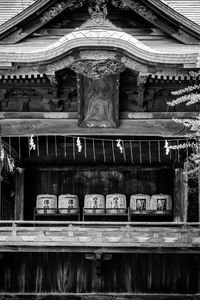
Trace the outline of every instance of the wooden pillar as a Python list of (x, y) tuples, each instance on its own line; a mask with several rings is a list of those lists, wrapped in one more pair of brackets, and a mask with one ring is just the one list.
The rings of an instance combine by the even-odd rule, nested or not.
[[(2, 176), (1, 178), (2, 165), (1, 158), (0, 161), (0, 221), (2, 218)], [(1, 145), (1, 141), (0, 143)]]
[(23, 220), (24, 218), (24, 169), (20, 168), (17, 168), (17, 170), (15, 174), (15, 219), (18, 220)]
[(200, 223), (200, 168), (199, 166), (198, 173), (198, 220)]
[(187, 170), (187, 166), (185, 162), (184, 168), (179, 168), (175, 169), (174, 184), (174, 221), (177, 222), (187, 222), (187, 218), (188, 198), (188, 175), (184, 172)]

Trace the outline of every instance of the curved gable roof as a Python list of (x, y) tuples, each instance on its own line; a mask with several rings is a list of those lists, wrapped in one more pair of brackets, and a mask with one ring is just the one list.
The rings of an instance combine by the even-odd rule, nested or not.
[(164, 3), (179, 13), (195, 23), (199, 25), (200, 25), (200, 0), (160, 0)]
[(4, 23), (20, 13), (35, 2), (37, 1), (35, 0), (14, 0), (16, 1), (10, 0), (1, 0), (0, 3), (0, 25)]
[[(124, 4), (128, 6), (140, 15), (159, 28), (176, 39), (186, 44), (200, 44), (200, 25), (188, 19), (172, 8), (168, 5), (163, 2), (169, 0), (142, 0), (138, 1), (132, 0), (122, 0)], [(57, 7), (61, 3), (57, 0), (24, 0), (26, 4), (30, 1), (33, 1), (33, 4), (29, 6), (24, 10), (6, 22), (0, 25), (0, 31), (1, 39), (3, 44), (14, 44), (22, 40), (26, 37), (34, 32), (45, 24), (49, 22), (48, 20), (43, 23), (40, 19), (35, 20), (35, 25), (27, 29), (23, 30), (23, 24), (30, 19), (37, 18), (41, 17), (41, 13), (43, 13), (57, 3)], [(64, 6), (61, 11), (54, 16), (54, 17), (74, 2), (74, 0), (66, 0), (62, 2)], [(152, 19), (148, 17), (148, 12), (153, 15)], [(177, 28), (174, 31), (174, 25)], [(12, 0), (8, 0), (10, 2), (10, 6)], [(18, 1), (24, 1), (22, 0), (15, 0)], [(156, 21), (153, 19), (156, 18)]]

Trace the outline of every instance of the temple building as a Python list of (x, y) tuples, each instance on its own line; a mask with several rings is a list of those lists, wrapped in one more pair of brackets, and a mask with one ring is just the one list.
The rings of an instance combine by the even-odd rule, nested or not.
[(187, 161), (191, 151), (186, 147), (180, 150), (179, 145), (188, 142), (187, 134), (189, 130), (180, 120), (197, 118), (200, 110), (200, 104), (170, 106), (169, 103), (178, 97), (172, 92), (199, 84), (200, 52), (200, 0), (52, 0), (0, 0), (0, 299), (83, 300), (143, 300), (200, 299), (200, 214), (198, 194), (195, 190), (200, 184), (192, 182), (187, 173)]

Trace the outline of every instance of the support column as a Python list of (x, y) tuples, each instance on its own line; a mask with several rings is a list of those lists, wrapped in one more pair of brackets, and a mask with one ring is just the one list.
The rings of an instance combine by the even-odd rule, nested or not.
[(199, 166), (198, 173), (198, 222), (200, 222), (200, 168)]
[(179, 168), (175, 169), (174, 186), (174, 221), (177, 222), (187, 222), (188, 199), (188, 175), (185, 173), (184, 173), (187, 169), (186, 163), (185, 162), (184, 168)]
[(20, 168), (17, 168), (17, 170), (15, 174), (15, 220), (23, 220), (24, 218), (24, 169)]

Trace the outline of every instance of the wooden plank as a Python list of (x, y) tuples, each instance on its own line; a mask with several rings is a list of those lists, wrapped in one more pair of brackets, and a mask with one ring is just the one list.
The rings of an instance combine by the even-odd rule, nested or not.
[(16, 119), (11, 121), (12, 120), (3, 119), (0, 124), (1, 128), (1, 136), (30, 136), (31, 134), (36, 135), (77, 135), (84, 136), (89, 135), (93, 136), (97, 135), (112, 136), (146, 136), (175, 137), (184, 137), (186, 132), (184, 125), (176, 123), (172, 120), (157, 119), (156, 121), (151, 119), (149, 120), (121, 120), (119, 128), (79, 128), (77, 119), (67, 119), (58, 120), (60, 119), (43, 120), (39, 119), (25, 120), (20, 120)]
[(63, 294), (57, 293), (45, 293), (47, 294), (41, 293), (22, 293), (24, 294), (16, 293), (0, 293), (0, 297), (5, 300), (13, 299), (16, 300), (24, 300), (28, 299), (37, 300), (37, 299), (44, 300), (53, 300), (57, 299), (64, 300), (155, 300), (153, 299), (160, 300), (175, 300), (173, 299), (180, 300), (199, 300), (200, 294), (155, 294), (153, 293), (149, 294), (144, 293), (137, 294), (139, 293), (131, 294), (111, 293), (107, 294), (103, 293), (102, 294), (98, 293), (89, 294), (85, 293), (86, 294), (80, 293), (61, 293)]
[(24, 218), (23, 213), (24, 215), (24, 169), (20, 168), (18, 168), (15, 174), (15, 211), (15, 219), (18, 220), (23, 220)]
[(200, 168), (199, 166), (198, 175), (198, 210), (199, 208), (198, 215), (198, 220), (200, 220)]
[(184, 214), (183, 199), (183, 169), (177, 168), (175, 169), (174, 180), (174, 221), (177, 222), (183, 222), (184, 218)]
[[(77, 112), (0, 112), (0, 120), (3, 119), (57, 119), (74, 119), (78, 117), (78, 116)], [(185, 119), (193, 119), (197, 117), (199, 113), (197, 112), (121, 112), (120, 115), (120, 119), (171, 119), (173, 118), (178, 119), (176, 118)]]

